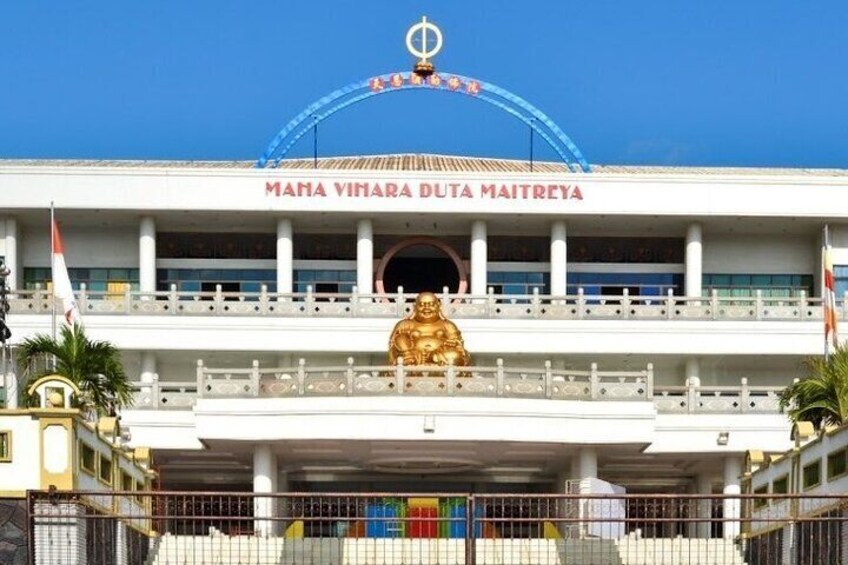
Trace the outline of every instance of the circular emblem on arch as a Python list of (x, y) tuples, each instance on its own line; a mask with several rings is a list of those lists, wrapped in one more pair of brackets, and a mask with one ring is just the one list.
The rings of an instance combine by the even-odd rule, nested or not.
[[(422, 21), (410, 27), (406, 36), (406, 45), (409, 52), (425, 61), (430, 58), (434, 57), (441, 49), (443, 44), (443, 37), (440, 29), (424, 17)], [(433, 33), (435, 39), (435, 43), (431, 49), (428, 44), (428, 31)], [(417, 32), (420, 36), (420, 49), (414, 46), (414, 37)]]
[(523, 122), (551, 147), (572, 171), (591, 172), (591, 167), (579, 149), (555, 122), (537, 108), (521, 97), (492, 83), (453, 73), (433, 73), (425, 76), (414, 72), (394, 72), (371, 77), (345, 86), (311, 104), (286, 124), (272, 140), (255, 164), (256, 168), (277, 167), (297, 141), (321, 122), (338, 112), (372, 97), (392, 92), (401, 92), (414, 89), (465, 95), (487, 103)]

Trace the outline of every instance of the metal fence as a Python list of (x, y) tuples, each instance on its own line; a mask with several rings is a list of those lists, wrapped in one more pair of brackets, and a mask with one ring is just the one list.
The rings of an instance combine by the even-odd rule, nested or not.
[(735, 496), (631, 495), (477, 495), (446, 493), (401, 494), (397, 493), (339, 494), (279, 493), (274, 494), (165, 492), (145, 493), (29, 492), (27, 502), (30, 565), (407, 565), (516, 564), (539, 565), (835, 565), (848, 562), (848, 496), (739, 495)]

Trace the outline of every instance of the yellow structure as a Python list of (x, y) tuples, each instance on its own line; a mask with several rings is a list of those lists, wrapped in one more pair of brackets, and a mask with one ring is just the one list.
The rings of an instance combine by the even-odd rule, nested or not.
[(472, 359), (465, 349), (461, 333), (455, 324), (446, 319), (441, 311), (441, 302), (435, 294), (428, 292), (421, 292), (416, 299), (412, 313), (406, 318), (397, 323), (391, 334), (389, 345), (389, 362), (394, 365), (400, 360), (406, 365), (411, 366), (423, 365), (454, 366), (468, 366)]
[[(35, 401), (35, 407), (0, 410), (0, 496), (7, 498), (23, 498), (28, 490), (44, 490), (48, 489), (98, 491), (149, 491), (155, 474), (152, 470), (149, 450), (141, 448), (132, 449), (126, 446), (127, 436), (121, 429), (117, 418), (101, 418), (95, 422), (85, 418), (80, 409), (74, 407), (74, 400), (80, 393), (74, 382), (60, 375), (48, 375), (31, 384), (27, 392)], [(136, 497), (128, 496), (127, 500), (136, 501)], [(114, 497), (116, 505), (121, 497)]]

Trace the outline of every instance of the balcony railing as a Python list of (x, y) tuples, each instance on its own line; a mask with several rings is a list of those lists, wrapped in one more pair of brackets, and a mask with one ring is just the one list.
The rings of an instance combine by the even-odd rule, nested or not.
[[(450, 318), (569, 320), (585, 319), (604, 320), (695, 320), (802, 321), (822, 319), (821, 298), (808, 298), (804, 293), (797, 297), (765, 297), (760, 290), (752, 297), (724, 297), (713, 293), (710, 297), (656, 296), (631, 296), (626, 292), (622, 295), (586, 295), (580, 288), (577, 295), (555, 296), (536, 293), (525, 295), (503, 295), (497, 294), (475, 295), (442, 293), (443, 312)], [(410, 314), (416, 294), (401, 291), (392, 295), (349, 293), (300, 293), (280, 294), (268, 293), (265, 288), (260, 292), (222, 292), (220, 285), (215, 292), (178, 292), (173, 285), (170, 291), (144, 292), (126, 290), (120, 293), (87, 290), (83, 284), (76, 297), (83, 315), (245, 316), (296, 317), (400, 318)], [(52, 312), (52, 295), (46, 290), (16, 291), (10, 295), (10, 314), (42, 314)], [(838, 306), (838, 317), (848, 320), (848, 293)]]
[(550, 362), (539, 368), (511, 368), (498, 361), (495, 366), (452, 367), (357, 366), (350, 358), (348, 364), (341, 366), (309, 366), (302, 359), (295, 368), (261, 368), (256, 361), (251, 368), (222, 369), (206, 367), (198, 360), (196, 381), (178, 382), (135, 382), (135, 409), (190, 409), (199, 398), (272, 398), (367, 396), (388, 396), (392, 395), (514, 398), (592, 401), (651, 401), (660, 413), (777, 413), (780, 387), (749, 386), (743, 377), (740, 386), (707, 387), (691, 386), (655, 387), (652, 364), (639, 371), (599, 371), (594, 363), (588, 371), (553, 369)]

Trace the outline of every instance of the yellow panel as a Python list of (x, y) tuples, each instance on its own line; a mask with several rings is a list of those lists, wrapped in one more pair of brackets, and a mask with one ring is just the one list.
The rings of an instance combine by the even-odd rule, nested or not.
[(416, 497), (408, 498), (408, 506), (411, 508), (439, 508), (439, 499), (427, 497), (427, 498)]
[(300, 520), (296, 520), (290, 524), (286, 530), (284, 537), (290, 539), (302, 539), (304, 536), (304, 521)]
[(544, 524), (544, 539), (559, 539), (562, 537), (560, 533), (556, 527), (552, 522), (546, 521)]
[(131, 288), (131, 284), (128, 282), (108, 281), (107, 284), (107, 298), (110, 300), (121, 300), (125, 297), (125, 292)]

